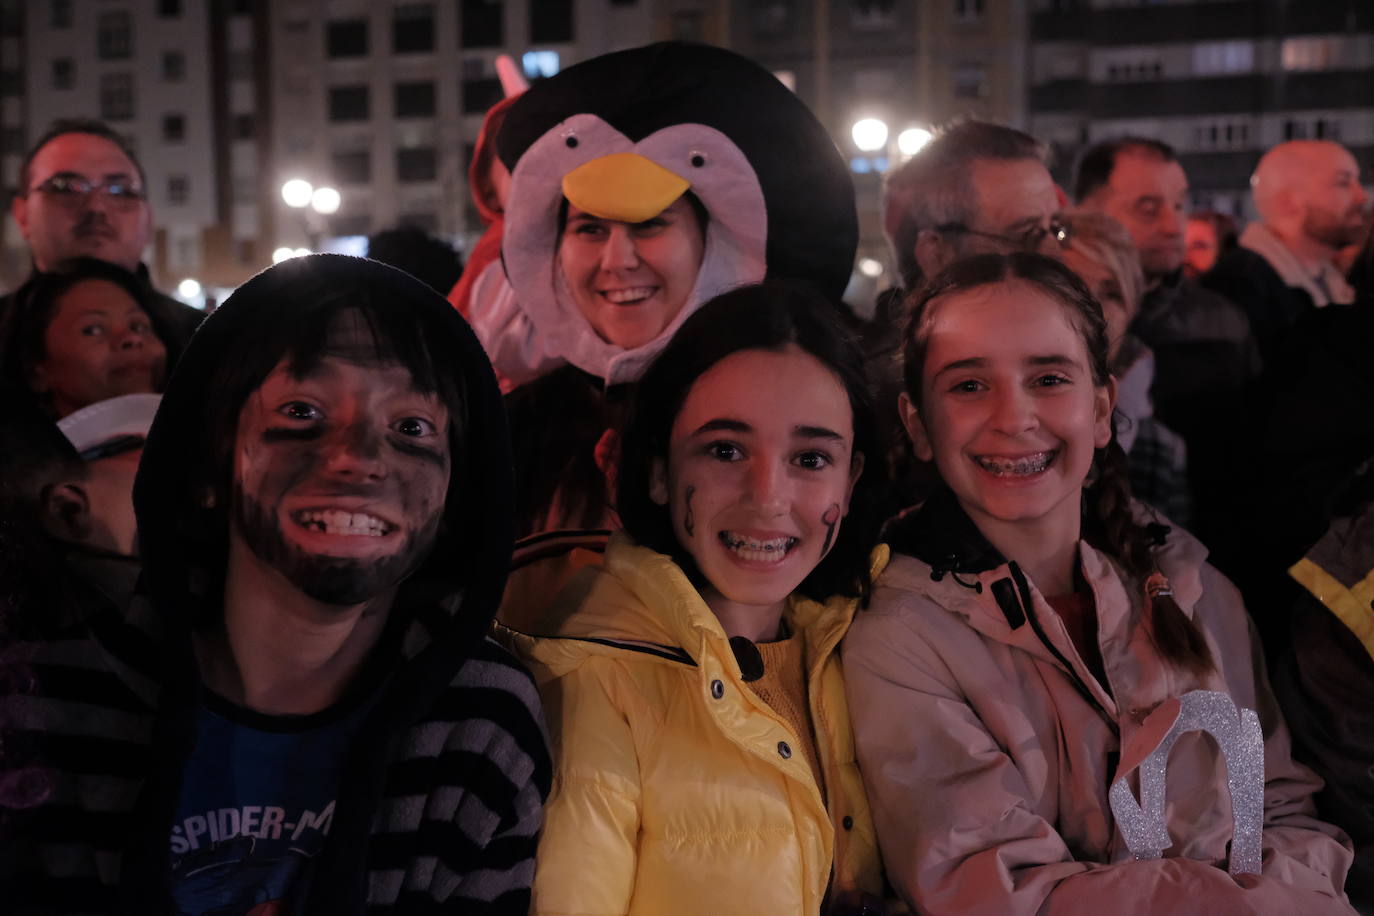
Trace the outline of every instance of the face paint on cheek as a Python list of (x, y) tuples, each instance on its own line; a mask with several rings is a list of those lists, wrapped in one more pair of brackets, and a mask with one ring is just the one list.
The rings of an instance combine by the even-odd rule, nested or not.
[[(443, 467), (443, 475), (403, 488), (398, 495), (406, 535), (401, 544), (388, 555), (373, 558), (339, 557), (305, 551), (282, 527), (296, 524), (279, 511), (283, 497), (321, 473), (322, 454), (315, 447), (293, 445), (290, 440), (307, 437), (290, 435), (296, 431), (264, 430), (260, 443), (245, 444), (239, 455), (240, 468), (248, 474), (234, 484), (233, 509), (243, 541), (260, 561), (278, 571), (299, 590), (322, 603), (344, 606), (361, 604), (402, 582), (422, 564), (437, 538), (445, 503), (449, 463), (445, 454), (424, 459)], [(335, 482), (335, 489), (352, 489), (360, 485)]]
[(822, 558), (828, 554), (833, 542), (836, 527), (841, 517), (841, 512), (839, 504), (832, 504), (824, 513), (821, 520), (826, 527), (826, 533), (821, 554)]
[(694, 485), (688, 485), (685, 490), (684, 500), (685, 504), (685, 512), (683, 521), (683, 525), (687, 535), (690, 537), (694, 536), (695, 526), (694, 515), (692, 506), (692, 502), (696, 489)]

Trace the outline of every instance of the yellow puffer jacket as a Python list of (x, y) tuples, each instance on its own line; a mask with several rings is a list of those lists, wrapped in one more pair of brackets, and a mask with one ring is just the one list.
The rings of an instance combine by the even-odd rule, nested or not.
[[(557, 765), (537, 859), (533, 912), (540, 914), (759, 914), (816, 916), (833, 877), (834, 893), (881, 892), (881, 871), (872, 821), (857, 766), (837, 649), (855, 612), (856, 601), (840, 598), (821, 604), (793, 597), (785, 618), (804, 639), (810, 705), (829, 805), (827, 809), (794, 733), (746, 684), (718, 621), (673, 561), (616, 534), (607, 549), (604, 568), (584, 571), (563, 594), (568, 604), (554, 635), (534, 638), (505, 629), (500, 635), (530, 666), (541, 687)], [(875, 575), (887, 562), (885, 546), (874, 554)]]

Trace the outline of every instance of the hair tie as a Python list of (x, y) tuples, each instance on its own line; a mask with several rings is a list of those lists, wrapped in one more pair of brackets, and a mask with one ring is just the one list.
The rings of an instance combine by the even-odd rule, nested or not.
[(1144, 585), (1145, 593), (1148, 600), (1152, 601), (1159, 597), (1172, 597), (1173, 593), (1171, 584), (1167, 577), (1156, 568), (1147, 578)]

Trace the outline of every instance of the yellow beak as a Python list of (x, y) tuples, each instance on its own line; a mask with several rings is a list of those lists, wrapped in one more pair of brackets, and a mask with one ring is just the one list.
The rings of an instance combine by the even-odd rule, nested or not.
[(599, 218), (634, 223), (640, 223), (655, 217), (681, 196), (691, 186), (688, 181), (645, 157), (635, 153), (622, 152), (610, 154), (587, 162), (565, 175), (562, 182), (563, 194), (574, 207)]

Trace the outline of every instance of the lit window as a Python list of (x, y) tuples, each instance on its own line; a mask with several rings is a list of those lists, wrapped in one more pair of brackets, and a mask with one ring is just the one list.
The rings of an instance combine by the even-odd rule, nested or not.
[(526, 77), (532, 80), (542, 78), (551, 77), (557, 74), (560, 68), (559, 52), (547, 50), (526, 52), (522, 58), (522, 65)]
[(1281, 48), (1281, 61), (1283, 69), (1291, 71), (1320, 70), (1330, 69), (1338, 64), (1338, 39), (1327, 37), (1306, 37), (1284, 39)]

